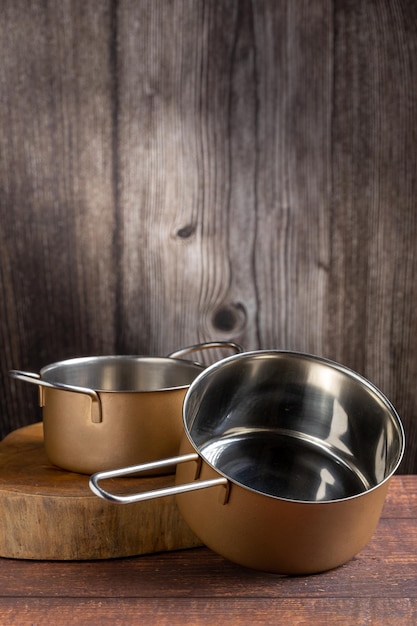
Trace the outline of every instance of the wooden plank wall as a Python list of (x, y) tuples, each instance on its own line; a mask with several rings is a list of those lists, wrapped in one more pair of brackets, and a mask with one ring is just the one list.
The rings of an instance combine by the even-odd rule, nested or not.
[(416, 209), (417, 187), (417, 3), (410, 0), (160, 0), (1, 0), (0, 41), (0, 367), (1, 434), (39, 419), (35, 387), (8, 379), (9, 368), (38, 370), (45, 364), (73, 356), (112, 353), (162, 354), (197, 341), (234, 339), (248, 349), (281, 348), (312, 352), (340, 361), (368, 377), (388, 395), (402, 416), (409, 440), (402, 472), (417, 472), (417, 228)]

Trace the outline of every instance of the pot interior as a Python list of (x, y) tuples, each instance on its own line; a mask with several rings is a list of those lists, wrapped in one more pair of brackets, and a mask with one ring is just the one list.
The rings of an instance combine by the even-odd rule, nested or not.
[(49, 382), (76, 386), (101, 391), (152, 391), (165, 390), (186, 387), (201, 373), (204, 367), (190, 361), (165, 357), (119, 356), (108, 356), (90, 357), (71, 359), (46, 366), (40, 372), (41, 378)]
[(375, 487), (392, 475), (400, 463), (404, 449), (404, 433), (398, 416), (390, 403), (376, 388), (363, 378), (340, 365), (309, 355), (277, 351), (247, 353), (228, 358), (205, 370), (191, 386), (184, 403), (184, 421), (187, 434), (195, 448), (212, 467), (231, 480), (243, 486), (271, 496), (300, 501), (323, 502), (352, 497)]

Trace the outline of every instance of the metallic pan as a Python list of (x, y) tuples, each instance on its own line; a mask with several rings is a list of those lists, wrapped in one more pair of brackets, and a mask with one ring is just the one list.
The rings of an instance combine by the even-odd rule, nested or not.
[[(184, 435), (176, 473), (177, 486), (170, 489), (125, 496), (110, 493), (97, 484), (100, 480), (144, 469), (139, 466), (95, 475), (90, 478), (90, 487), (99, 496), (117, 502), (131, 502), (175, 493), (182, 516), (202, 542), (228, 559), (249, 567), (282, 574), (305, 574), (331, 569), (348, 561), (366, 545), (377, 526), (390, 479), (402, 459), (405, 443), (403, 427), (394, 408), (381, 392), (361, 376), (338, 364), (311, 355), (281, 351), (259, 351), (239, 354), (220, 361), (205, 370), (192, 384), (186, 395), (183, 408)], [(174, 462), (174, 459), (161, 461), (160, 465)]]
[[(37, 374), (15, 370), (10, 371), (11, 376), (39, 386), (40, 404), (43, 408), (44, 439), (47, 456), (52, 463), (66, 470), (88, 474), (120, 465), (149, 462), (167, 455), (177, 455), (183, 432), (181, 415), (184, 396), (191, 383), (204, 369), (204, 365), (180, 358), (192, 352), (209, 349), (229, 348), (236, 352), (242, 351), (236, 344), (223, 342), (210, 342), (184, 348), (166, 357), (120, 356), (102, 356), (71, 359), (47, 365)], [(168, 468), (164, 471), (176, 471)]]

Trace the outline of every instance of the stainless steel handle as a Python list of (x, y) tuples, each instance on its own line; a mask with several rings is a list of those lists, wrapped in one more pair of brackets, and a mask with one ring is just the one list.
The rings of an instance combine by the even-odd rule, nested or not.
[(189, 454), (149, 463), (113, 470), (98, 472), (91, 476), (89, 480), (89, 487), (94, 494), (106, 500), (121, 504), (128, 504), (162, 497), (175, 495), (221, 485), (228, 487), (229, 481), (223, 477), (206, 480), (199, 480), (181, 485), (153, 490), (145, 492), (128, 495), (117, 495), (102, 488), (98, 483), (103, 480), (135, 474), (146, 471), (162, 469), (174, 465), (191, 461), (195, 461), (199, 463), (201, 459), (198, 454), (194, 453)]
[(239, 345), (233, 342), (222, 342), (210, 342), (192, 345), (166, 355), (170, 358), (176, 358), (181, 357), (194, 352), (211, 349), (224, 348), (228, 348), (233, 350), (237, 353), (243, 352), (243, 348)]
[(34, 384), (41, 387), (51, 388), (83, 394), (89, 396), (92, 402), (91, 413), (91, 420), (95, 423), (100, 423), (102, 420), (102, 410), (100, 397), (97, 392), (93, 389), (64, 384), (65, 383), (51, 383), (42, 379), (39, 374), (31, 372), (16, 370), (10, 370), (9, 375), (13, 378)]

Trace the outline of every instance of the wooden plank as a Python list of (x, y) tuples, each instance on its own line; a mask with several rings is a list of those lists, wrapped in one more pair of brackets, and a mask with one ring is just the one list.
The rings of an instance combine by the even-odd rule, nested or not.
[[(156, 353), (191, 340), (231, 334), (249, 348), (257, 345), (321, 351), (325, 320), (329, 217), (330, 140), (332, 65), (331, 56), (331, 5), (324, 3), (211, 3), (125, 2), (119, 16), (120, 45), (119, 54), (118, 140), (121, 167), (120, 204), (123, 223), (123, 265), (126, 269), (122, 305), (127, 323), (122, 330), (126, 342), (135, 342), (139, 326)], [(133, 268), (146, 273), (147, 281), (139, 281)], [(137, 301), (148, 303), (145, 309), (136, 307)], [(132, 117), (132, 101), (137, 113)]]
[(45, 598), (30, 598), (24, 599), (0, 598), (0, 620), (9, 626), (51, 626), (69, 626), (73, 624), (80, 626), (126, 624), (146, 623), (146, 625), (171, 626), (176, 624), (215, 625), (226, 623), (236, 625), (258, 624), (275, 626), (279, 624), (309, 624), (313, 625), (334, 624), (342, 626), (356, 626), (360, 624), (370, 623), (376, 626), (412, 626), (417, 621), (417, 600), (384, 598), (344, 599), (334, 598), (300, 599), (296, 598), (282, 599), (241, 599), (229, 598), (223, 599), (175, 598), (166, 597), (153, 599), (113, 598), (103, 598), (92, 600)]
[[(329, 304), (328, 275), (330, 259), (331, 199), (329, 192), (331, 181), (331, 143), (333, 63), (332, 52), (332, 4), (324, 2), (280, 3), (279, 8), (271, 3), (261, 3), (254, 15), (254, 41), (256, 60), (256, 91), (254, 95), (257, 100), (253, 142), (256, 149), (254, 209), (256, 216), (254, 237), (252, 244), (257, 294), (256, 311), (258, 341), (262, 345), (322, 354), (326, 348), (327, 314)], [(236, 222), (239, 208), (235, 207)]]
[(334, 2), (334, 83), (332, 137), (332, 221), (329, 285), (329, 307), (326, 319), (328, 350), (333, 357), (365, 375), (386, 393), (402, 415), (409, 435), (406, 458), (402, 466), (402, 473), (416, 472), (417, 426), (413, 389), (417, 371), (417, 362), (408, 348), (414, 340), (417, 320), (414, 303), (417, 297), (416, 283), (411, 277), (417, 272), (417, 255), (411, 253), (417, 234), (417, 221), (413, 197), (416, 191), (416, 153), (415, 149), (416, 111), (410, 105), (417, 82), (417, 66), (414, 45), (409, 35), (409, 24), (417, 22), (417, 4), (408, 2), (390, 1), (375, 3)]
[[(155, 354), (210, 337), (240, 339), (253, 344), (255, 340), (253, 271), (246, 254), (233, 255), (235, 246), (243, 240), (247, 251), (254, 243), (246, 240), (254, 222), (252, 214), (253, 189), (244, 185), (254, 177), (252, 140), (254, 131), (253, 40), (249, 5), (224, 2), (172, 2), (148, 0), (139, 3), (134, 0), (123, 4), (118, 23), (120, 42), (119, 54), (118, 149), (122, 177), (120, 183), (120, 212), (123, 223), (122, 258), (124, 277), (121, 305), (125, 323), (121, 333), (125, 344), (141, 342)], [(246, 168), (235, 172), (243, 186), (238, 190), (239, 204), (230, 199), (232, 154), (243, 147), (249, 149), (242, 159)], [(237, 103), (242, 100), (239, 114), (231, 110), (231, 98)], [(241, 220), (231, 216), (230, 210), (240, 212)], [(246, 116), (246, 127), (239, 123), (240, 115)], [(239, 126), (239, 145), (235, 146)], [(147, 280), (137, 280), (141, 273)], [(138, 302), (147, 304), (138, 308)]]
[[(0, 53), (2, 60), (0, 71), (0, 118), (3, 130), (0, 141), (1, 221), (0, 235), (1, 333), (0, 363), (3, 373), (12, 368), (39, 370), (43, 365), (65, 357), (116, 351), (116, 263), (113, 239), (116, 226), (112, 146), (113, 138), (112, 122), (114, 89), (111, 50), (112, 43), (111, 2), (105, 0), (99, 3), (81, 0), (65, 0), (56, 4), (20, 0), (3, 4), (0, 25)], [(11, 384), (6, 375), (2, 379), (0, 437), (19, 427), (39, 420), (35, 391), (31, 386)]]

